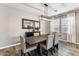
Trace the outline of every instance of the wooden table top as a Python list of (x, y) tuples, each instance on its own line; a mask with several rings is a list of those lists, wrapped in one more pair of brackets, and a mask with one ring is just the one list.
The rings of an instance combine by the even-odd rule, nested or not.
[(39, 36), (38, 36), (26, 37), (26, 42), (30, 44), (34, 44), (47, 40), (48, 36), (49, 35), (41, 35)]

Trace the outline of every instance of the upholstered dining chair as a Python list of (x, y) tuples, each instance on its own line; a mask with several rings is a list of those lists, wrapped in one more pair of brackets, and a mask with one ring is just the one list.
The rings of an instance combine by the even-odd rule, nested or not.
[(58, 51), (58, 39), (59, 38), (55, 37), (54, 42), (54, 53)]
[(25, 37), (24, 36), (20, 36), (21, 46), (21, 55), (25, 56), (26, 54), (27, 53), (32, 51), (38, 48), (37, 47), (36, 45), (31, 45), (27, 46), (25, 39)]
[[(49, 54), (49, 49), (52, 48), (53, 48), (53, 41), (54, 35), (48, 35), (47, 41), (44, 43), (42, 43), (40, 44), (41, 48), (44, 48), (47, 52), (46, 56), (47, 55), (49, 55), (48, 52)], [(42, 54), (42, 49), (41, 50), (41, 56)], [(53, 54), (53, 49), (52, 52)]]

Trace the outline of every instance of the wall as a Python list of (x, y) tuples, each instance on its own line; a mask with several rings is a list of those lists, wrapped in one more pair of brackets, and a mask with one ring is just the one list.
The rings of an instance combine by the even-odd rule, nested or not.
[[(25, 11), (27, 12), (17, 9), (6, 6), (0, 4), (0, 48), (8, 46), (14, 44), (19, 41), (19, 36), (25, 33), (23, 32), (26, 32), (26, 29), (22, 29), (21, 24), (22, 26), (22, 21), (21, 23), (22, 19), (23, 18), (35, 20), (39, 20), (38, 17), (38, 16), (28, 13), (28, 11)], [(47, 29), (49, 32), (49, 28), (48, 30), (46, 26), (44, 27), (42, 27), (42, 25), (46, 25), (48, 23), (41, 23), (41, 34), (43, 32), (47, 32)]]
[(76, 25), (75, 23), (76, 27), (76, 40), (77, 38), (76, 42), (79, 43), (79, 12), (77, 12), (76, 15), (76, 21), (75, 19)]
[(43, 29), (40, 29), (42, 35), (43, 34), (49, 34), (50, 32), (50, 21), (45, 20), (41, 20), (41, 26), (39, 26)]

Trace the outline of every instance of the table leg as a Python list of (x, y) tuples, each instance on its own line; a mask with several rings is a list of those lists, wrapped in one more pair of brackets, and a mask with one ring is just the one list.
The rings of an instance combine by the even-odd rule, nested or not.
[(41, 55), (41, 51), (40, 53), (41, 50), (40, 43), (38, 43), (37, 50), (38, 55), (42, 56)]

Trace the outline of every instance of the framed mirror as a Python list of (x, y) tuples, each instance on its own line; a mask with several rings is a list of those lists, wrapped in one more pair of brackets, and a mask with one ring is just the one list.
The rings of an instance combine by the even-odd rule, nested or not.
[(34, 31), (37, 32), (39, 31), (40, 27), (40, 22), (39, 21), (35, 21), (34, 24), (35, 24), (34, 27), (35, 28)]
[(34, 25), (34, 24), (33, 20), (26, 19), (22, 19), (22, 29), (33, 29)]
[(39, 21), (35, 21), (35, 28), (40, 28), (40, 22)]

